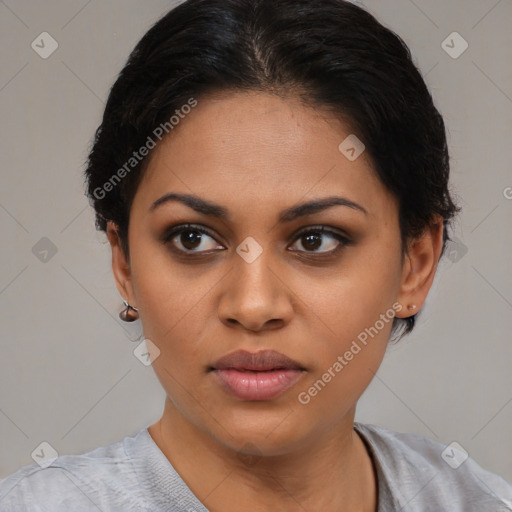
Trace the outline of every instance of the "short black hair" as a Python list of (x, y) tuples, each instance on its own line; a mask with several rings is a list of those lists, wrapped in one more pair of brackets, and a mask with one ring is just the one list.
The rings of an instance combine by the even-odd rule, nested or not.
[[(150, 28), (133, 50), (110, 92), (101, 124), (97, 129), (85, 172), (88, 197), (96, 213), (96, 228), (105, 231), (109, 220), (116, 224), (124, 253), (129, 257), (128, 235), (129, 213), (134, 196), (151, 156), (134, 158), (134, 152), (146, 146), (159, 125), (172, 134), (172, 117), (207, 95), (224, 91), (257, 91), (281, 94), (294, 94), (312, 107), (327, 108), (349, 124), (351, 130), (365, 145), (379, 178), (398, 200), (403, 255), (408, 241), (420, 235), (440, 215), (444, 221), (443, 253), (449, 236), (447, 226), (460, 208), (454, 203), (449, 190), (449, 159), (444, 122), (404, 41), (395, 33), (378, 22), (369, 12), (350, 2), (342, 0), (187, 0), (171, 10)], [(413, 330), (415, 315), (405, 319), (394, 318), (393, 328), (400, 327), (403, 335)]]

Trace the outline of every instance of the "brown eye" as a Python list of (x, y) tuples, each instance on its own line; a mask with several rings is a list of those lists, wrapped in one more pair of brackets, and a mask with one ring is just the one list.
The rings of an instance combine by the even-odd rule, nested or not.
[(327, 229), (323, 226), (316, 228), (309, 228), (300, 232), (297, 236), (297, 242), (306, 250), (301, 252), (321, 253), (322, 254), (335, 252), (344, 246), (349, 245), (350, 241), (340, 233)]
[(189, 225), (174, 228), (169, 232), (164, 235), (163, 239), (164, 243), (171, 244), (173, 250), (184, 253), (198, 253), (209, 252), (223, 246), (221, 246), (216, 242), (211, 232), (204, 227)]

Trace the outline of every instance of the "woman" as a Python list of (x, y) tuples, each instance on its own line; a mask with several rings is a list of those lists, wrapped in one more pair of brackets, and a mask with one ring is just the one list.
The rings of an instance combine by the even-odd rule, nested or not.
[(512, 488), (501, 478), (483, 469), (456, 446), (446, 447), (427, 438), (354, 422), (357, 402), (379, 368), (389, 341), (411, 331), (431, 286), (447, 240), (450, 222), (458, 211), (448, 189), (449, 163), (444, 124), (404, 42), (360, 7), (341, 0), (189, 0), (169, 12), (139, 42), (112, 89), (86, 168), (87, 189), (100, 230), (105, 231), (111, 246), (113, 274), (125, 305), (120, 317), (126, 321), (141, 319), (150, 360), (167, 396), (162, 419), (131, 437), (82, 455), (61, 456), (46, 467), (26, 466), (0, 483), (0, 510), (204, 511), (267, 510), (340, 511), (512, 511)]

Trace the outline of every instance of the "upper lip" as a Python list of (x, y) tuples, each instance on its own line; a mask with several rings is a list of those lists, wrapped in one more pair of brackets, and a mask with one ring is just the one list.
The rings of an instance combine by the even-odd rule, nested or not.
[(230, 369), (242, 370), (263, 371), (282, 369), (286, 369), (305, 370), (300, 364), (281, 353), (271, 350), (264, 350), (254, 353), (243, 350), (239, 350), (222, 357), (210, 368), (211, 370)]

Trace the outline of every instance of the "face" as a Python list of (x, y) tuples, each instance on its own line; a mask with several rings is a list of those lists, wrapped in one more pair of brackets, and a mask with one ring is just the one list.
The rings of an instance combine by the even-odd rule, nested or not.
[[(167, 395), (167, 406), (176, 418), (224, 446), (238, 450), (249, 440), (267, 454), (280, 454), (318, 438), (353, 415), (357, 401), (382, 362), (394, 318), (404, 291), (405, 274), (402, 262), (397, 202), (376, 176), (366, 152), (351, 162), (337, 147), (352, 131), (332, 116), (301, 104), (297, 99), (259, 93), (232, 93), (199, 101), (197, 106), (155, 150), (132, 204), (129, 229), (130, 262), (124, 273), (117, 269), (116, 277), (120, 291), (139, 311), (145, 335), (160, 351), (152, 366)], [(238, 359), (221, 370), (218, 360), (240, 349), (252, 354), (266, 350), (276, 351), (296, 362), (294, 369), (273, 357), (259, 361), (268, 371), (250, 372), (250, 359)], [(197, 209), (174, 198), (160, 199), (169, 194), (195, 196)], [(297, 208), (297, 206), (336, 197), (330, 206)]]

